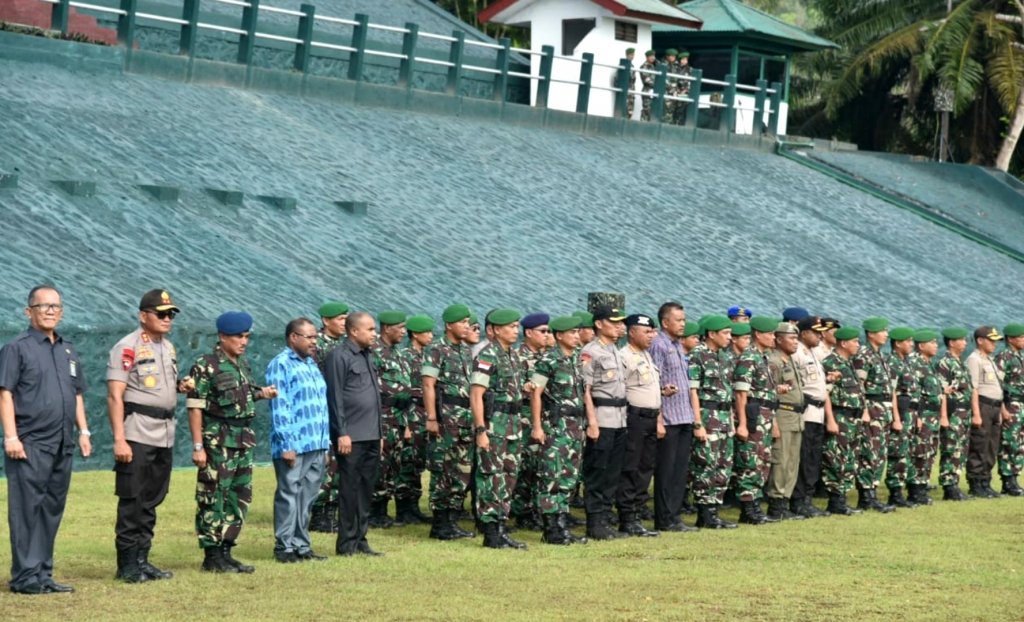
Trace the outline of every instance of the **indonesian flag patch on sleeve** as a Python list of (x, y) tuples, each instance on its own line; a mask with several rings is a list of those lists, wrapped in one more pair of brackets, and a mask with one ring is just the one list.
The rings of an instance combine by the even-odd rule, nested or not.
[(130, 370), (134, 364), (135, 358), (135, 352), (133, 348), (124, 348), (122, 351), (122, 367), (125, 372), (130, 371)]
[(478, 359), (476, 362), (476, 366), (475, 371), (481, 372), (486, 374), (490, 374), (493, 368), (493, 364), (487, 361)]

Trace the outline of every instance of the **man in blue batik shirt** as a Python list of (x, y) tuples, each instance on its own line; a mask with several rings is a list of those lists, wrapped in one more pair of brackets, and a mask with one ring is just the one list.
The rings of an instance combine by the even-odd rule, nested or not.
[(277, 484), (274, 502), (275, 560), (284, 563), (327, 559), (311, 550), (308, 526), (312, 505), (317, 496), (325, 466), (326, 451), (329, 446), (329, 432), (326, 384), (314, 357), (318, 335), (315, 327), (308, 319), (298, 318), (288, 323), (286, 330), (287, 348), (270, 361), (266, 371), (267, 382), (278, 388), (278, 396), (271, 401), (271, 449)]

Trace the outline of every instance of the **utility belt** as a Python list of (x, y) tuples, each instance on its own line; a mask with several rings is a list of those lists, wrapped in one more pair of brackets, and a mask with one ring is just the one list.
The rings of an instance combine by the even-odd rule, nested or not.
[(897, 404), (901, 410), (907, 409), (914, 412), (918, 412), (920, 404), (920, 402), (911, 399), (910, 395), (904, 394), (897, 394)]
[(703, 401), (703, 399), (700, 403), (701, 407), (715, 411), (732, 410), (732, 402), (710, 401)]
[(522, 401), (513, 401), (511, 402), (495, 402), (493, 406), (493, 412), (496, 412), (510, 414), (518, 414), (522, 407)]
[(892, 398), (889, 394), (877, 393), (865, 394), (866, 399), (872, 401), (886, 401)]
[(822, 409), (825, 405), (825, 400), (819, 400), (810, 396), (807, 394), (803, 394), (803, 398), (806, 405), (814, 406)]
[(797, 405), (786, 403), (780, 403), (778, 407), (778, 411), (783, 412), (789, 412), (802, 415), (806, 410), (806, 404)]
[(1002, 406), (1004, 400), (997, 400), (979, 395), (978, 398), (980, 404), (984, 404), (989, 406), (998, 407)]
[(123, 413), (126, 418), (131, 413), (138, 414), (157, 419), (174, 419), (175, 408), (168, 409), (152, 406), (139, 404), (132, 402), (125, 402)]
[(412, 398), (407, 396), (405, 397), (399, 397), (392, 395), (381, 394), (381, 404), (383, 408), (393, 408), (401, 410), (407, 408), (412, 402)]
[(759, 407), (763, 407), (773, 411), (779, 409), (779, 400), (774, 400), (770, 401), (751, 398), (747, 403), (755, 405)]
[(649, 418), (647, 419), (655, 418), (659, 415), (660, 411), (659, 409), (645, 408), (636, 407), (631, 405), (627, 405), (627, 415), (634, 414), (642, 418)]
[(595, 407), (624, 407), (628, 406), (628, 401), (624, 398), (614, 398), (592, 397), (592, 401)]
[(210, 420), (235, 427), (250, 427), (251, 424), (255, 417), (247, 417), (241, 418), (225, 417), (204, 412), (203, 415), (204, 420)]
[(863, 413), (863, 409), (860, 409), (848, 407), (843, 407), (833, 406), (833, 413), (844, 416), (853, 418), (857, 418), (861, 417)]
[(544, 408), (548, 421), (552, 424), (557, 424), (562, 418), (571, 418), (580, 420), (585, 417), (585, 410), (582, 408), (577, 408), (550, 403), (545, 403)]
[(958, 401), (952, 400), (949, 402), (949, 406), (952, 411), (961, 410), (970, 410), (970, 401)]
[(468, 397), (443, 395), (440, 399), (443, 404), (453, 406), (464, 408), (470, 408), (470, 403)]

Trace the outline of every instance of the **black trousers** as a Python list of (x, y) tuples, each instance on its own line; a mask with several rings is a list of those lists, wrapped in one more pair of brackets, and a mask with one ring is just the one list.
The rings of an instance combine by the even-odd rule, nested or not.
[(5, 456), (8, 497), (8, 519), (12, 557), (10, 588), (22, 589), (34, 584), (51, 580), (53, 572), (53, 553), (56, 535), (62, 519), (71, 477), (73, 455), (62, 446), (54, 452), (45, 451), (29, 444), (23, 444), (27, 460), (13, 460)]
[(992, 476), (992, 471), (996, 461), (996, 457), (1001, 437), (1001, 411), (999, 406), (985, 403), (979, 403), (982, 425), (978, 428), (970, 427), (968, 456), (966, 469), (968, 478), (990, 480)]
[(371, 500), (378, 475), (380, 458), (380, 440), (352, 442), (352, 452), (347, 455), (337, 454), (339, 481), (340, 522), (336, 549), (337, 553), (351, 553), (368, 548), (366, 537)]
[(587, 438), (582, 463), (583, 478), (585, 483), (584, 505), (588, 516), (596, 516), (610, 512), (615, 499), (625, 455), (627, 435), (627, 428), (599, 428), (599, 438), (595, 441)]
[(119, 497), (115, 529), (115, 543), (118, 548), (149, 547), (152, 541), (157, 518), (156, 509), (164, 500), (168, 492), (173, 460), (173, 449), (153, 446), (132, 441), (127, 441), (132, 450), (132, 461), (128, 463), (116, 463), (114, 468), (115, 474), (115, 494)]
[(822, 457), (825, 439), (825, 428), (824, 424), (805, 422), (801, 440), (800, 457), (800, 462), (797, 481), (791, 499), (797, 499), (812, 498), (818, 481), (821, 475)]
[(691, 454), (693, 437), (693, 424), (665, 425), (665, 437), (657, 440), (657, 452), (654, 479), (654, 509), (656, 526), (665, 527), (675, 522), (680, 514), (687, 489), (688, 472)]
[(647, 493), (655, 468), (657, 450), (656, 417), (642, 417), (638, 414), (630, 412), (627, 417), (627, 434), (625, 454), (616, 496), (616, 504), (620, 513), (627, 514), (639, 512), (642, 504), (646, 502)]

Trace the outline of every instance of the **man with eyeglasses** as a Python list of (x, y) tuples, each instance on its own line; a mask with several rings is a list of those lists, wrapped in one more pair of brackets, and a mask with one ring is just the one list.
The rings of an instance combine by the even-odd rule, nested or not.
[(70, 482), (74, 446), (73, 426), (79, 429), (77, 444), (84, 458), (92, 453), (83, 397), (86, 385), (80, 359), (71, 342), (62, 338), (55, 330), (62, 317), (63, 306), (60, 293), (53, 286), (37, 286), (29, 294), (25, 314), (30, 323), (29, 328), (0, 350), (0, 421), (4, 432), (5, 472), (7, 479), (8, 520), (12, 558), (10, 589), (13, 593), (38, 594), (74, 591), (72, 587), (53, 581), (53, 553), (56, 534), (61, 522)]
[(286, 348), (271, 360), (266, 369), (267, 383), (280, 388), (278, 394), (271, 402), (271, 453), (277, 484), (274, 500), (275, 559), (282, 563), (327, 559), (312, 550), (308, 527), (311, 508), (317, 494), (325, 467), (325, 455), (329, 447), (328, 412), (325, 381), (314, 359), (318, 335), (312, 322), (305, 318), (295, 318), (285, 328)]
[[(519, 469), (511, 507), (511, 514), (516, 520), (517, 527), (535, 530), (542, 529), (540, 511), (535, 500), (540, 491), (539, 475), (541, 446), (524, 433), (516, 449), (520, 453)], [(534, 367), (548, 349), (548, 338), (552, 335), (549, 327), (550, 315), (542, 312), (527, 314), (520, 323), (523, 328), (523, 339), (518, 349), (518, 353), (523, 365), (523, 378), (526, 379), (524, 394), (528, 395), (533, 392), (533, 386), (529, 381)], [(530, 430), (532, 426), (532, 418), (530, 404), (526, 400), (520, 414), (522, 430)]]
[(113, 440), (115, 492), (118, 498), (115, 538), (117, 557), (117, 579), (132, 584), (154, 579), (170, 579), (173, 575), (150, 564), (148, 560), (157, 517), (156, 510), (167, 495), (173, 463), (173, 448), (176, 427), (175, 414), (178, 393), (187, 392), (191, 387), (189, 383), (177, 381), (178, 364), (176, 350), (168, 338), (174, 318), (180, 311), (166, 290), (154, 288), (141, 297), (138, 315), (139, 327), (116, 343), (109, 353), (107, 365), (107, 405)]

